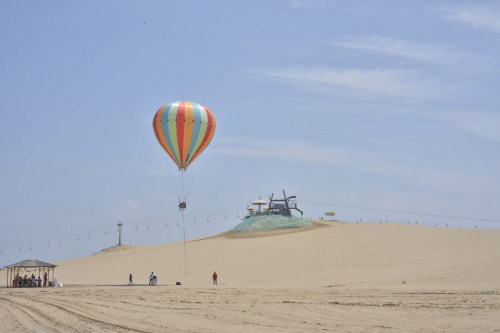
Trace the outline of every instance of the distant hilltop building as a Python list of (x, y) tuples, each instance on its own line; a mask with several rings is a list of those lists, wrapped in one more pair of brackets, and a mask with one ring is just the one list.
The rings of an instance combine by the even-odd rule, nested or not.
[(303, 217), (303, 212), (297, 206), (295, 200), (296, 196), (287, 197), (283, 189), (283, 199), (275, 199), (273, 193), (269, 198), (269, 203), (260, 198), (252, 202), (252, 205), (247, 206), (248, 215), (244, 217), (243, 221), (229, 232), (243, 232), (258, 231), (282, 229), (308, 227), (312, 226), (312, 223), (291, 214), (292, 209), (298, 211)]

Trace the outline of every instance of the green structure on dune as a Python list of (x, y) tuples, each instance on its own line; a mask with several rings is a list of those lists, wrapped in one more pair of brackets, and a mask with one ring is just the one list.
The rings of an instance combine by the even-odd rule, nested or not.
[[(312, 226), (312, 223), (298, 217), (292, 215), (291, 211), (296, 210), (303, 215), (302, 211), (298, 209), (295, 200), (296, 196), (286, 197), (285, 191), (283, 189), (283, 199), (274, 199), (274, 193), (269, 198), (269, 204), (265, 200), (259, 199), (253, 202), (252, 205), (247, 206), (248, 215), (244, 217), (244, 220), (229, 232), (243, 232), (260, 231), (282, 229), (308, 227)], [(254, 206), (257, 206), (257, 210)]]

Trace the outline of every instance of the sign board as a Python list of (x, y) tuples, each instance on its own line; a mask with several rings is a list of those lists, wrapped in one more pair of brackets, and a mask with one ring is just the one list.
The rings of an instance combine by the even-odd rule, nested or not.
[(324, 215), (327, 216), (335, 216), (335, 212), (325, 212)]
[(274, 209), (278, 209), (285, 208), (285, 204), (279, 204), (273, 203), (271, 208)]

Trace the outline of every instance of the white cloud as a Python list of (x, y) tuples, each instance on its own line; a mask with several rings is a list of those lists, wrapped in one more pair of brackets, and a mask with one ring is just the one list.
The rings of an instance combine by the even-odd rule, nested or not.
[(317, 5), (320, 1), (321, 0), (289, 0), (287, 5), (293, 8), (300, 9), (298, 8), (311, 7)]
[(28, 219), (33, 218), (33, 217), (35, 213), (32, 207), (25, 207), (16, 210), (13, 215), (14, 219)]
[(409, 70), (381, 69), (372, 69), (368, 70), (358, 69), (350, 69), (344, 70), (326, 67), (291, 67), (287, 68), (274, 68), (264, 69), (256, 73), (264, 77), (277, 80), (298, 86), (316, 93), (329, 94), (348, 93), (355, 94), (357, 98), (361, 95), (367, 95), (373, 97), (386, 97), (426, 99), (431, 99), (438, 98), (447, 92), (444, 84), (435, 78), (425, 77), (415, 71)]
[(290, 0), (288, 3), (289, 6), (293, 8), (300, 8), (308, 4), (307, 0)]
[(382, 209), (393, 210), (404, 210), (407, 208), (406, 205), (399, 203), (395, 200), (390, 198), (386, 198), (379, 202), (380, 203), (376, 206), (379, 207)]
[[(470, 189), (487, 189), (491, 182), (487, 175), (467, 171), (458, 166), (440, 166), (424, 161), (420, 163), (402, 161), (399, 153), (384, 153), (378, 150), (364, 149), (359, 150), (348, 146), (334, 148), (313, 142), (295, 141), (274, 139), (262, 140), (250, 140), (234, 139), (225, 141), (226, 148), (217, 149), (221, 153), (236, 156), (243, 156), (249, 158), (260, 158), (280, 160), (287, 162), (302, 163), (306, 165), (342, 165), (361, 171), (360, 176), (370, 174), (389, 179), (391, 183), (403, 183), (418, 188), (429, 189), (454, 193), (470, 193)], [(391, 210), (391, 203), (386, 201), (384, 207)], [(392, 208), (398, 208), (393, 205)]]
[(382, 53), (385, 54), (433, 64), (450, 65), (463, 65), (463, 61), (469, 61), (472, 57), (467, 55), (463, 52), (455, 51), (449, 49), (445, 47), (431, 44), (417, 43), (402, 39), (398, 39), (382, 36), (369, 36), (367, 37), (353, 37), (347, 38), (343, 41), (333, 43), (334, 45), (342, 47)]
[(3, 214), (0, 219), (6, 223), (6, 225), (13, 228), (18, 225), (25, 223), (30, 220), (37, 219), (37, 212), (33, 207), (27, 206), (25, 207), (19, 208), (14, 211)]
[(229, 146), (226, 148), (219, 149), (220, 153), (239, 156), (268, 158), (305, 163), (349, 164), (353, 163), (352, 155), (341, 149), (335, 149), (301, 141), (295, 141), (275, 139), (265, 140), (234, 140), (228, 139), (224, 142)]
[(126, 198), (121, 200), (116, 210), (120, 217), (125, 218), (132, 218), (138, 216), (138, 215), (143, 213), (143, 209), (142, 208), (137, 202), (130, 198)]
[(500, 6), (498, 3), (492, 4), (487, 4), (467, 3), (456, 6), (451, 6), (440, 9), (446, 14), (448, 19), (473, 26), (475, 28), (489, 30), (500, 34)]
[(452, 122), (457, 128), (482, 138), (498, 142), (500, 142), (500, 114), (496, 113), (472, 112), (467, 113), (465, 112), (456, 112), (450, 113), (444, 115), (445, 118)]

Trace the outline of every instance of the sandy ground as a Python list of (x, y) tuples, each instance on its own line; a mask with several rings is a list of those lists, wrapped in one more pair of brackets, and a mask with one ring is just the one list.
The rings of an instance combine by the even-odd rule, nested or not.
[[(353, 332), (500, 332), (500, 231), (421, 227), (410, 225), (375, 225), (326, 222), (309, 229), (281, 232), (269, 232), (218, 236), (186, 243), (186, 267), (183, 243), (149, 247), (130, 247), (112, 248), (92, 256), (58, 263), (55, 276), (65, 283), (65, 288), (8, 289), (0, 287), (0, 332), (301, 332), (324, 331)], [(146, 285), (151, 270), (159, 276), (159, 285), (151, 287)], [(211, 285), (211, 275), (215, 269), (219, 275), (219, 286)], [(134, 275), (135, 287), (125, 286), (129, 273)], [(5, 281), (5, 272), (1, 272), (0, 281)], [(175, 286), (175, 281), (181, 281), (183, 286)]]
[(1, 332), (232, 332), (385, 332), (500, 332), (500, 294), (496, 291), (441, 291), (426, 292), (421, 290), (351, 289), (332, 287), (294, 288), (290, 289), (270, 288), (195, 288), (159, 286), (155, 287), (74, 287), (59, 289), (30, 290), (24, 289), (13, 292), (0, 291)]

